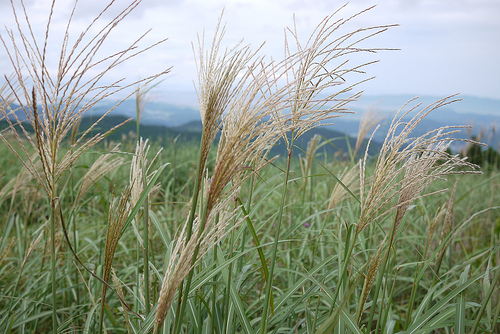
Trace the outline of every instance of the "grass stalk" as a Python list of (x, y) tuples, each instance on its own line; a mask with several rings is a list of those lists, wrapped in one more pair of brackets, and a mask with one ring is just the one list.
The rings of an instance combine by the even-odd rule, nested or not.
[[(174, 329), (174, 333), (179, 333), (181, 324), (181, 320), (185, 312), (186, 308), (193, 276), (194, 276), (194, 268), (192, 268), (189, 273), (185, 284), (183, 293), (182, 300), (178, 315), (179, 319), (176, 319), (176, 326)], [(205, 205), (202, 210), (202, 216), (201, 218), (198, 237), (200, 237), (205, 227), (206, 221), (207, 208)], [(194, 251), (192, 261), (193, 266), (196, 260), (199, 250), (199, 244), (197, 244)]]
[[(211, 328), (210, 332), (213, 333), (219, 333), (219, 331), (216, 324), (215, 318), (217, 311), (216, 313), (217, 293), (217, 277), (215, 274), (213, 278), (212, 295), (212, 307)], [(217, 262), (217, 252), (215, 248), (213, 251), (213, 261), (214, 269), (216, 268)], [(217, 222), (219, 219), (219, 215), (217, 215), (216, 220)]]
[(385, 274), (386, 266), (389, 261), (390, 251), (392, 247), (394, 240), (396, 231), (397, 219), (395, 215), (391, 229), (389, 234), (390, 238), (382, 261), (381, 266), (378, 271), (378, 275), (376, 280), (373, 298), (373, 303), (371, 307), (368, 321), (367, 328), (371, 330), (376, 306), (376, 304), (381, 312), (383, 305), (383, 299), (381, 303), (378, 300), (379, 294), (382, 287), (382, 281)]
[(52, 300), (52, 319), (53, 333), (57, 334), (57, 330), (58, 326), (57, 321), (57, 306), (56, 269), (56, 240), (55, 242), (56, 234), (56, 217), (55, 219), (56, 212), (55, 208), (56, 202), (55, 200), (51, 199), (50, 227), (51, 235), (51, 284)]
[[(476, 333), (477, 330), (483, 314), (489, 301), (491, 300), (493, 293), (496, 289), (496, 285), (500, 283), (500, 268), (497, 268), (497, 271), (492, 281), (487, 293), (485, 297), (482, 301), (482, 303), (481, 307), (475, 316), (475, 319), (474, 324), (470, 332), (472, 334)], [(497, 308), (495, 318), (498, 317), (498, 311), (500, 308), (500, 306), (497, 306)], [(493, 323), (492, 329), (496, 328), (495, 327), (495, 323)], [(495, 321), (496, 323), (496, 318)]]
[[(144, 252), (143, 256), (144, 262), (143, 264), (144, 268), (144, 283), (145, 309), (146, 313), (149, 313), (151, 309), (150, 298), (150, 287), (149, 264), (149, 196), (146, 196), (144, 201), (143, 208), (144, 212), (143, 217), (143, 234)], [(146, 171), (144, 165), (142, 169), (143, 174), (144, 186), (144, 191), (146, 186)]]
[[(191, 239), (193, 226), (194, 221), (195, 217), (198, 199), (200, 193), (202, 177), (203, 173), (203, 169), (205, 165), (206, 159), (203, 154), (203, 149), (204, 139), (202, 133), (202, 137), (200, 145), (199, 163), (197, 168), (197, 175), (194, 188), (194, 193), (192, 197), (192, 201), (189, 216), (187, 223), (186, 236), (186, 244)], [(189, 291), (189, 287), (192, 277), (192, 271), (191, 271), (186, 282), (185, 286), (181, 283), (178, 290), (178, 297), (176, 313), (174, 324), (174, 329), (173, 333), (176, 334), (180, 333), (180, 328), (183, 316), (185, 311), (187, 299)]]
[[(226, 292), (226, 298), (224, 308), (224, 320), (222, 333), (224, 334), (228, 333), (229, 323), (232, 312), (230, 312), (230, 301), (231, 289), (233, 270), (233, 263), (231, 262), (228, 268), (228, 274)], [(229, 259), (232, 259), (233, 255), (234, 243), (234, 229), (232, 229), (230, 238)], [(235, 223), (236, 218), (233, 218), (233, 227)]]
[[(288, 181), (289, 180), (293, 146), (293, 140), (292, 140), (288, 150), (287, 163), (283, 180), (283, 186), (278, 214), (277, 216), (276, 223), (277, 224), (274, 239), (273, 246), (271, 252), (271, 260), (269, 270), (269, 275), (266, 284), (265, 295), (260, 326), (260, 333), (263, 334), (268, 333), (269, 309), (272, 297), (272, 289), (274, 270), (275, 270), (276, 258), (277, 253), (281, 227), (283, 219), (283, 215), (286, 198)], [(293, 139), (293, 132), (292, 137)]]

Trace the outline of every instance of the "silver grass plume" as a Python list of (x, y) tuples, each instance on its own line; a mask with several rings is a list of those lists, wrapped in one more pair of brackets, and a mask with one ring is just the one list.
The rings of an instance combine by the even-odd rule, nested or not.
[[(161, 148), (157, 151), (150, 163), (147, 158), (149, 152), (150, 146), (148, 143), (148, 139), (145, 140), (141, 137), (137, 143), (135, 152), (131, 162), (130, 175), (130, 184), (132, 188), (131, 192), (130, 201), (131, 206), (134, 207), (137, 203), (141, 195), (148, 183), (156, 174), (157, 170), (152, 171), (151, 169), (156, 160), (163, 149)], [(159, 188), (159, 185), (155, 185), (150, 193)]]
[[(396, 115), (393, 119), (379, 154), (370, 188), (365, 197), (366, 174), (367, 154), (366, 152), (360, 168), (361, 194), (361, 212), (357, 227), (357, 234), (361, 231), (370, 223), (396, 210), (396, 229), (412, 202), (416, 199), (431, 194), (422, 194), (426, 187), (435, 180), (443, 178), (447, 175), (456, 174), (478, 174), (477, 166), (466, 161), (466, 158), (461, 158), (457, 155), (451, 155), (445, 151), (453, 141), (468, 141), (451, 137), (467, 126), (447, 126), (429, 131), (423, 135), (415, 138), (409, 137), (417, 125), (431, 112), (450, 103), (457, 101), (451, 96), (442, 99), (418, 111), (408, 122), (403, 119), (422, 105), (418, 104), (401, 115), (402, 111), (412, 100), (407, 103)], [(394, 197), (399, 197), (397, 205), (386, 207)], [(443, 189), (436, 192), (447, 191)]]
[(78, 194), (76, 199), (74, 207), (80, 201), (83, 196), (97, 181), (110, 172), (115, 170), (124, 163), (124, 158), (116, 155), (119, 151), (119, 144), (118, 146), (113, 147), (110, 152), (101, 155), (96, 159), (82, 179)]
[[(102, 280), (107, 283), (111, 273), (112, 263), (118, 244), (118, 242), (122, 234), (124, 226), (132, 209), (129, 203), (131, 192), (131, 187), (127, 187), (122, 193), (117, 202), (114, 199), (114, 193), (111, 199), (111, 203), (108, 215), (104, 261)], [(101, 316), (104, 311), (104, 307), (106, 298), (107, 285), (103, 283), (102, 290), (102, 303)]]
[(296, 25), (295, 18), (293, 28), (287, 28), (285, 39), (285, 60), (289, 68), (286, 73), (289, 105), (280, 110), (290, 110), (293, 126), (293, 131), (291, 139), (284, 135), (284, 139), (289, 148), (290, 143), (312, 128), (327, 124), (326, 121), (339, 116), (343, 113), (350, 113), (346, 105), (360, 97), (361, 92), (350, 92), (357, 86), (370, 78), (347, 84), (352, 74), (364, 74), (363, 68), (377, 61), (355, 64), (351, 63), (349, 57), (355, 53), (373, 53), (390, 49), (378, 48), (363, 48), (360, 43), (385, 31), (394, 25), (387, 25), (361, 28), (343, 34), (342, 29), (346, 24), (375, 7), (370, 7), (344, 19), (336, 16), (348, 5), (344, 5), (333, 13), (322, 20), (304, 44), (300, 40)]
[(372, 107), (369, 111), (364, 114), (360, 122), (358, 132), (357, 138), (355, 146), (353, 153), (353, 156), (356, 157), (357, 153), (361, 146), (367, 134), (381, 122), (382, 118)]
[[(233, 229), (229, 227), (239, 210), (239, 207), (233, 210), (227, 210), (230, 204), (234, 202), (232, 197), (227, 197), (212, 209), (212, 214), (208, 219), (203, 232), (198, 230), (201, 226), (198, 218), (196, 218), (194, 232), (191, 238), (187, 242), (186, 235), (186, 228), (187, 224), (185, 224), (175, 241), (175, 245), (172, 251), (162, 283), (157, 306), (155, 321), (155, 333), (162, 326), (164, 321), (171, 306), (175, 295), (179, 287), (191, 270), (211, 248)], [(239, 217), (235, 225), (239, 225), (243, 221), (244, 217)], [(198, 247), (198, 253), (194, 259), (195, 251)], [(220, 219), (215, 219), (218, 214)]]
[[(285, 59), (281, 61), (268, 61), (263, 57), (259, 57), (246, 46), (238, 46), (219, 55), (220, 43), (225, 30), (220, 31), (220, 20), (211, 50), (207, 53), (200, 41), (198, 67), (199, 84), (198, 93), (203, 123), (202, 151), (198, 179), (199, 184), (205, 167), (206, 157), (216, 133), (221, 130), (215, 166), (211, 175), (208, 195), (200, 217), (196, 218), (196, 230), (190, 240), (188, 231), (185, 227), (177, 240), (174, 253), (179, 259), (172, 257), (161, 288), (155, 322), (155, 332), (161, 327), (172, 302), (174, 294), (195, 263), (203, 256), (206, 242), (214, 232), (223, 233), (227, 219), (220, 219), (216, 225), (211, 225), (217, 213), (224, 211), (224, 207), (234, 202), (240, 187), (249, 176), (258, 173), (269, 161), (266, 156), (271, 147), (282, 137), (289, 144), (287, 133), (293, 131), (294, 139), (325, 121), (346, 112), (345, 106), (353, 98), (341, 98), (337, 95), (350, 90), (352, 85), (336, 91), (334, 88), (345, 81), (340, 77), (352, 72), (359, 72), (362, 65), (351, 68), (342, 63), (333, 69), (328, 69), (329, 62), (353, 52), (372, 51), (353, 47), (360, 41), (385, 30), (387, 26), (363, 29), (340, 37), (332, 42), (329, 38), (346, 20), (334, 22), (331, 15), (320, 23), (305, 47), (300, 44), (296, 31), (290, 30), (297, 44), (297, 50), (292, 51), (287, 38), (285, 42)], [(236, 214), (239, 208), (227, 210), (230, 216)]]
[[(356, 229), (356, 234), (360, 233), (365, 227), (392, 212), (396, 212), (390, 233), (386, 234), (384, 241), (379, 247), (376, 256), (371, 259), (369, 268), (363, 284), (362, 298), (357, 311), (358, 322), (365, 303), (375, 278), (379, 270), (384, 271), (390, 249), (393, 244), (397, 230), (412, 202), (419, 198), (443, 192), (448, 189), (444, 189), (429, 193), (423, 191), (434, 181), (452, 174), (470, 174), (481, 173), (474, 170), (479, 167), (467, 162), (465, 158), (460, 158), (456, 155), (449, 154), (445, 151), (454, 140), (459, 140), (448, 136), (459, 132), (464, 126), (448, 126), (429, 131), (423, 135), (415, 138), (410, 137), (413, 130), (428, 114), (438, 108), (455, 101), (449, 98), (444, 98), (417, 112), (415, 116), (408, 121), (402, 119), (421, 105), (419, 104), (399, 116), (401, 111), (397, 113), (392, 122), (380, 152), (375, 166), (375, 170), (368, 195), (364, 197), (365, 174), (368, 146), (360, 168), (361, 174), (361, 213)], [(395, 206), (389, 204), (395, 198), (399, 199)], [(389, 240), (386, 247), (386, 240)]]
[[(347, 187), (352, 192), (359, 190), (360, 183), (359, 178), (359, 170), (360, 162), (359, 162), (350, 168), (346, 167), (339, 178), (341, 183)], [(334, 186), (328, 205), (327, 217), (331, 210), (339, 205), (345, 199), (350, 195), (346, 189), (338, 182)]]
[[(0, 40), (13, 70), (13, 75), (6, 79), (8, 87), (1, 92), (2, 107), (1, 111), (21, 148), (15, 149), (1, 133), (0, 138), (16, 155), (50, 197), (55, 197), (55, 185), (72, 163), (86, 150), (104, 138), (106, 134), (115, 129), (89, 136), (97, 124), (114, 109), (121, 101), (111, 108), (72, 143), (70, 149), (63, 153), (60, 149), (62, 142), (82, 116), (99, 102), (138, 84), (138, 82), (121, 85), (122, 79), (106, 84), (101, 83), (117, 67), (131, 58), (137, 56), (163, 41), (144, 47), (138, 47), (145, 35), (132, 42), (130, 46), (109, 56), (99, 57), (99, 51), (113, 29), (138, 6), (141, 0), (132, 1), (97, 32), (91, 32), (103, 19), (103, 14), (113, 5), (113, 1), (82, 31), (74, 43), (70, 43), (72, 20), (77, 2), (73, 6), (72, 13), (67, 22), (63, 38), (57, 47), (49, 37), (52, 32), (52, 18), (56, 9), (56, 0), (51, 1), (51, 10), (46, 27), (45, 39), (41, 41), (36, 40), (26, 8), (21, 0), (21, 12), (12, 4), (12, 11), (16, 24), (15, 30), (7, 30), (5, 34), (0, 35)], [(37, 171), (21, 137), (25, 137), (30, 145), (37, 151), (43, 166), (43, 174)], [(60, 58), (56, 67), (56, 74), (52, 69), (52, 60), (48, 58), (47, 49), (60, 47)], [(27, 120), (36, 132), (34, 140), (18, 117), (21, 110)], [(147, 83), (168, 72), (168, 69), (138, 81)], [(20, 110), (13, 110), (8, 100), (14, 101), (20, 106)]]

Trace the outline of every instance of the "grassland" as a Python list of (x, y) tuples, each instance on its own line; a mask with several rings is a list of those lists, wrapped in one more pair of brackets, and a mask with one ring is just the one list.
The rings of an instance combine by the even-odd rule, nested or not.
[[(354, 316), (359, 303), (366, 267), (390, 229), (392, 216), (373, 223), (357, 237), (351, 257), (345, 258), (352, 231), (360, 215), (360, 204), (349, 195), (328, 211), (330, 199), (338, 178), (353, 164), (322, 155), (320, 147), (308, 172), (304, 175), (305, 154), (299, 151), (292, 160), (281, 235), (279, 243), (273, 288), (274, 311), (270, 318), (269, 331), (310, 333), (329, 317), (333, 293), (340, 281), (343, 297), (337, 301), (341, 313), (336, 321), (336, 327), (352, 332), (366, 331), (371, 309), (375, 310), (372, 327), (394, 332), (418, 327), (420, 331), (455, 328), (460, 320), (468, 331), (479, 318), (478, 332), (498, 330), (498, 273), (500, 224), (499, 211), (498, 173), (453, 176), (432, 185), (431, 191), (448, 187), (449, 191), (417, 200), (402, 222), (389, 253), (381, 285), (372, 288), (357, 325)], [(260, 244), (265, 260), (269, 260), (277, 212), (280, 202), (285, 161), (281, 158), (253, 178), (253, 187), (246, 185), (238, 196), (243, 206), (235, 222), (249, 212), (247, 221), (225, 235), (195, 266), (188, 311), (183, 324), (189, 332), (246, 332), (245, 323), (253, 331), (260, 320), (265, 277), (256, 242)], [(46, 333), (51, 327), (49, 225), (50, 205), (37, 184), (7, 148), (2, 146), (1, 208), (2, 214), (1, 316), (3, 329), (11, 328), (15, 333)], [(104, 143), (99, 148), (84, 154), (65, 175), (60, 190), (60, 202), (69, 238), (80, 260), (97, 276), (102, 276), (110, 208), (128, 185), (131, 159), (134, 153), (135, 141), (128, 138), (111, 157), (124, 159), (119, 166), (108, 171), (74, 205), (86, 175), (96, 158), (111, 150), (115, 143)], [(150, 304), (154, 311), (168, 260), (187, 215), (197, 166), (197, 145), (165, 146), (152, 169), (171, 162), (156, 179), (159, 186), (150, 197)], [(57, 312), (60, 332), (94, 332), (98, 330), (102, 284), (77, 263), (66, 242), (59, 221), (56, 234), (57, 256)], [(153, 312), (145, 313), (144, 297), (142, 227), (133, 223), (121, 235), (113, 261), (113, 269), (117, 284), (113, 286), (133, 310), (151, 321)], [(123, 306), (116, 295), (108, 291), (104, 316), (105, 328), (110, 332), (142, 332), (146, 324)], [(447, 227), (441, 209), (449, 203), (455, 178), (459, 180), (452, 204), (453, 223)], [(175, 302), (164, 326), (166, 334), (174, 320)], [(215, 157), (212, 153), (208, 161), (208, 169), (213, 169)], [(381, 290), (376, 303), (372, 299), (374, 289)], [(153, 143), (150, 158), (160, 147)], [(441, 269), (436, 264), (438, 255), (442, 256)], [(343, 263), (348, 263), (347, 273), (342, 273)], [(368, 167), (368, 174), (373, 174), (373, 165)]]
[[(132, 83), (105, 83), (104, 78), (131, 57), (137, 57), (162, 42), (139, 48), (140, 40), (123, 50), (100, 58), (99, 48), (108, 41), (111, 32), (141, 1), (135, 0), (95, 32), (94, 23), (109, 18), (100, 12), (72, 45), (69, 36), (71, 17), (60, 45), (61, 54), (55, 74), (46, 53), (51, 33), (51, 15), (47, 21), (45, 40), (37, 41), (25, 8), (19, 14), (13, 5), (17, 28), (0, 37), (14, 71), (0, 90), (0, 118), (9, 124), (1, 132), (0, 213), (0, 332), (7, 333), (324, 333), (474, 333), (499, 331), (500, 234), (498, 169), (487, 167), (483, 173), (465, 157), (448, 151), (454, 141), (478, 148), (476, 141), (453, 139), (465, 127), (447, 126), (416, 136), (413, 132), (428, 114), (456, 101), (456, 96), (445, 97), (426, 107), (410, 100), (393, 118), (378, 152), (363, 149), (381, 119), (368, 112), (360, 125), (358, 140), (344, 155), (333, 156), (325, 149), (336, 144), (331, 139), (312, 135), (305, 151), (296, 145), (311, 130), (349, 112), (349, 103), (361, 95), (355, 88), (366, 79), (364, 69), (374, 61), (351, 54), (370, 55), (386, 49), (363, 48), (364, 41), (386, 31), (392, 26), (365, 27), (346, 33), (344, 27), (370, 9), (346, 18), (339, 17), (342, 9), (325, 18), (304, 42), (295, 27), (286, 31), (284, 59), (271, 60), (243, 43), (224, 50), (222, 44), (225, 29), (220, 20), (210, 46), (200, 36), (195, 53), (199, 78), (197, 87), (203, 128), (199, 144), (176, 140), (149, 143), (139, 135), (122, 137), (118, 146), (102, 118), (80, 131), (81, 118), (99, 102), (124, 91), (135, 97), (139, 121), (150, 89), (169, 68)], [(285, 145), (285, 154), (278, 158), (271, 151), (279, 141)]]

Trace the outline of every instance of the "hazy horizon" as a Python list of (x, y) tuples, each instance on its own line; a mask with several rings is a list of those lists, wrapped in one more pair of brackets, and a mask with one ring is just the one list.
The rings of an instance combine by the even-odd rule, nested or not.
[[(367, 74), (357, 79), (376, 77), (358, 88), (370, 95), (420, 95), (445, 96), (457, 93), (500, 100), (500, 43), (496, 43), (500, 38), (500, 2), (495, 0), (471, 1), (458, 1), (388, 0), (353, 20), (342, 32), (350, 31), (363, 27), (390, 24), (401, 24), (365, 42), (362, 46), (380, 48), (396, 48), (400, 51), (384, 51), (365, 57), (362, 61), (380, 60), (365, 69)], [(145, 45), (168, 37), (168, 42), (133, 60), (116, 75), (126, 74), (129, 82), (172, 66), (172, 71), (158, 87), (162, 91), (181, 91), (194, 92), (193, 83), (196, 79), (196, 68), (191, 43), (197, 40), (197, 33), (205, 33), (207, 44), (211, 41), (218, 18), (224, 10), (223, 22), (227, 22), (225, 45), (234, 45), (242, 39), (255, 48), (264, 41), (263, 53), (278, 60), (283, 53), (283, 28), (292, 26), (295, 14), (298, 32), (304, 41), (316, 25), (326, 16), (342, 6), (344, 2), (324, 0), (306, 1), (271, 1), (255, 0), (215, 1), (187, 0), (178, 1), (158, 0), (146, 0), (125, 20), (119, 25), (103, 48), (103, 54), (111, 54), (125, 47), (150, 28), (151, 32), (145, 39)], [(57, 42), (65, 28), (72, 2), (59, 2), (53, 14), (49, 59), (58, 59), (60, 46)], [(105, 5), (101, 0), (87, 0), (78, 4), (72, 23), (73, 30), (70, 36), (74, 39)], [(43, 41), (50, 0), (29, 0), (25, 3), (37, 40)], [(336, 18), (345, 18), (369, 7), (375, 3), (365, 0), (353, 0), (337, 14)], [(11, 73), (8, 57), (3, 49), (0, 53), (0, 73), (7, 75)], [(3, 15), (1, 24), (10, 29), (15, 27), (14, 15)], [(122, 8), (123, 3), (113, 7), (103, 18), (108, 19)], [(0, 9), (4, 13), (11, 13), (9, 2), (1, 1)], [(1, 28), (1, 37), (8, 38), (5, 28)]]

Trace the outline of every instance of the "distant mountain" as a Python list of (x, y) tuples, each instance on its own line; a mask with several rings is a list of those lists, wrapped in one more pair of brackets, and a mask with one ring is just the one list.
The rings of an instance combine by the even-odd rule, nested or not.
[[(163, 125), (155, 125), (141, 124), (139, 129), (141, 137), (148, 138), (155, 141), (168, 142), (177, 138), (177, 143), (192, 142), (198, 144), (201, 138), (202, 130), (202, 125), (201, 121), (192, 121), (180, 126), (172, 127), (167, 127)], [(355, 138), (347, 136), (343, 133), (323, 127), (319, 127), (311, 130), (303, 135), (294, 144), (306, 152), (308, 143), (314, 135), (320, 135), (324, 140), (325, 144), (318, 151), (330, 155), (337, 153), (341, 156), (348, 157), (349, 150), (353, 149), (356, 142)], [(128, 118), (124, 116), (118, 115), (116, 116), (107, 116), (94, 127), (89, 135), (105, 132), (121, 123), (125, 122)], [(134, 136), (136, 132), (136, 121), (130, 121), (116, 130), (108, 136), (110, 140), (121, 141), (123, 136)], [(90, 115), (87, 117), (83, 117), (79, 129), (79, 133), (82, 133), (90, 127), (97, 119), (99, 115)], [(271, 150), (271, 154), (285, 156), (287, 152), (285, 142), (281, 139)], [(372, 141), (369, 152), (371, 155), (375, 155), (380, 149), (380, 144)], [(0, 130), (5, 128), (9, 125), (3, 119), (0, 123)], [(28, 122), (24, 124), (27, 131), (32, 132), (33, 130)], [(296, 154), (305, 155), (300, 149), (295, 149)], [(359, 152), (363, 153), (366, 146), (366, 140)]]
[[(141, 137), (148, 138), (151, 140), (160, 140), (164, 142), (178, 137), (178, 142), (189, 142), (193, 141), (197, 143), (201, 140), (201, 131), (180, 127), (167, 127), (163, 125), (150, 125), (141, 123), (139, 129)], [(115, 116), (108, 116), (101, 120), (98, 124), (92, 131), (92, 133), (102, 133), (127, 120), (129, 118), (119, 115)], [(111, 139), (120, 141), (123, 135), (135, 135), (137, 127), (135, 119), (118, 128), (118, 129), (108, 136)], [(79, 132), (82, 132), (89, 128), (96, 120), (96, 116), (90, 117), (83, 117), (79, 128)]]
[[(467, 114), (473, 117), (479, 115), (500, 116), (500, 100), (497, 99), (485, 98), (463, 95), (457, 95), (452, 98), (462, 100), (451, 104), (442, 109), (449, 109), (460, 114)], [(398, 110), (407, 102), (416, 97), (417, 96), (405, 95), (362, 95), (359, 99), (351, 104), (355, 109), (367, 109), (372, 108), (394, 112)], [(429, 105), (445, 97), (443, 96), (422, 96), (417, 99), (411, 104), (420, 103), (424, 106)]]
[[(487, 143), (497, 150), (500, 143), (500, 135), (496, 135), (496, 126), (500, 124), (500, 100), (481, 98), (470, 96), (457, 96), (461, 101), (450, 104), (434, 111), (426, 117), (415, 131), (414, 135), (419, 136), (432, 129), (450, 125), (472, 125), (473, 129), (470, 132), (466, 130), (456, 136), (460, 138), (467, 138), (471, 135), (477, 135), (483, 133), (482, 141)], [(146, 104), (141, 120), (141, 133), (148, 133), (148, 136), (161, 136), (167, 134), (174, 136), (182, 134), (191, 139), (195, 137), (201, 133), (201, 124), (200, 113), (196, 106), (196, 98), (194, 94), (179, 93), (167, 95), (162, 101), (151, 101)], [(381, 114), (385, 118), (374, 137), (375, 141), (382, 142), (392, 119), (397, 111), (408, 101), (413, 98), (412, 96), (396, 95), (382, 95), (376, 96), (364, 95), (356, 101), (350, 103), (348, 108), (356, 114), (346, 114), (333, 120), (333, 125), (317, 129), (312, 134), (327, 130), (332, 132), (322, 134), (325, 138), (342, 137), (356, 137), (361, 117), (368, 111), (373, 109)], [(124, 116), (136, 119), (136, 107), (135, 100), (129, 99), (117, 106), (115, 101), (102, 101), (85, 115), (93, 119), (113, 108), (109, 116)], [(440, 99), (439, 97), (424, 96), (408, 104), (407, 109), (419, 103), (424, 107)], [(135, 131), (135, 123), (126, 126), (127, 131)], [(21, 111), (17, 114), (21, 119), (25, 118)], [(348, 147), (341, 147), (344, 151)], [(308, 140), (309, 136), (303, 139)]]
[[(161, 125), (171, 127), (180, 126), (192, 121), (200, 120), (200, 111), (190, 106), (183, 106), (153, 101), (146, 104), (141, 119), (141, 124), (150, 125)], [(123, 102), (114, 109), (109, 115), (120, 115), (136, 119), (136, 102), (132, 98)], [(100, 116), (115, 106), (116, 102), (112, 101), (101, 101), (91, 111), (92, 114)]]
[[(482, 141), (497, 150), (500, 143), (500, 136), (496, 135), (496, 127), (500, 125), (500, 100), (491, 99), (468, 96), (456, 96), (462, 100), (442, 107), (430, 113), (419, 125), (414, 132), (414, 136), (419, 136), (433, 129), (445, 126), (460, 125), (468, 125), (473, 127), (469, 130), (465, 129), (454, 137), (467, 140), (471, 136), (480, 136)], [(379, 96), (363, 96), (357, 101), (352, 102), (351, 109), (357, 113), (353, 115), (347, 115), (334, 119), (334, 125), (330, 128), (344, 132), (352, 136), (357, 134), (360, 119), (367, 111), (372, 110), (377, 112), (385, 119), (373, 139), (381, 142), (385, 136), (391, 121), (395, 114), (407, 102), (413, 98), (411, 96), (395, 95), (383, 95)], [(406, 118), (408, 120), (424, 107), (440, 99), (439, 97), (424, 96), (411, 102), (403, 111), (408, 110), (421, 102), (421, 107), (417, 109)]]

